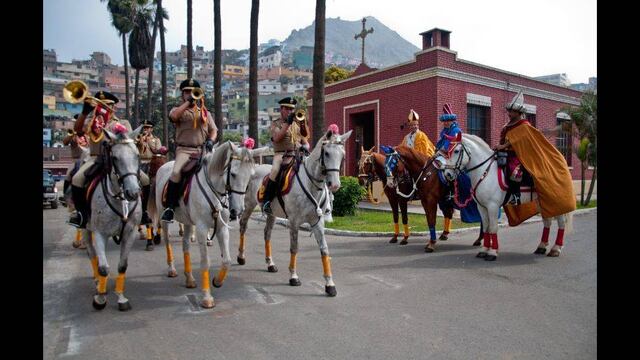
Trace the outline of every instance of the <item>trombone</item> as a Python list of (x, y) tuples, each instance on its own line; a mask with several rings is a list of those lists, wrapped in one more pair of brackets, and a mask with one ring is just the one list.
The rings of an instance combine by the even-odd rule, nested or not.
[(89, 95), (88, 94), (88, 87), (83, 81), (79, 80), (74, 80), (69, 82), (64, 86), (63, 91), (63, 96), (66, 101), (72, 104), (75, 104), (83, 102), (87, 102), (95, 107), (97, 103), (103, 105), (106, 109), (112, 113), (112, 117), (119, 122), (120, 119), (115, 115), (115, 111), (107, 104), (101, 100)]

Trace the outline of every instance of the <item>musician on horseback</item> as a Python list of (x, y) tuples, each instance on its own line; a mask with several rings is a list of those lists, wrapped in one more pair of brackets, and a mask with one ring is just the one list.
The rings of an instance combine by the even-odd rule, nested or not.
[[(66, 195), (67, 190), (71, 184), (72, 177), (80, 166), (83, 153), (88, 151), (88, 145), (87, 138), (83, 132), (77, 132), (73, 129), (69, 129), (67, 136), (63, 140), (63, 145), (69, 146), (71, 151), (72, 163), (67, 170), (64, 182), (63, 191)], [(79, 114), (75, 114), (73, 118), (77, 121)]]
[(167, 188), (167, 206), (162, 215), (162, 221), (172, 222), (174, 217), (174, 208), (178, 206), (182, 167), (186, 165), (192, 155), (200, 155), (203, 142), (207, 151), (212, 151), (217, 134), (217, 129), (212, 116), (204, 105), (204, 96), (197, 99), (193, 96), (192, 91), (200, 88), (199, 82), (192, 79), (186, 79), (180, 84), (181, 96), (183, 102), (180, 106), (172, 108), (169, 114), (169, 118), (176, 126), (175, 138), (176, 150), (175, 160)]
[[(104, 127), (112, 132), (117, 126), (124, 126), (127, 131), (131, 132), (131, 124), (126, 120), (120, 119), (116, 119), (113, 115), (115, 105), (120, 100), (114, 95), (105, 91), (99, 91), (93, 96), (102, 102), (94, 105), (87, 101), (84, 102), (83, 109), (74, 126), (74, 132), (87, 134), (88, 139), (89, 155), (72, 179), (72, 199), (76, 208), (76, 212), (69, 221), (70, 225), (80, 228), (85, 228), (88, 220), (89, 212), (89, 205), (85, 195), (85, 188), (88, 178), (85, 173), (92, 167), (91, 176), (99, 171), (93, 171), (98, 167), (102, 166), (102, 159), (103, 143), (109, 141), (106, 137), (103, 131)], [(141, 173), (140, 180), (143, 186), (149, 184), (149, 179), (145, 175)], [(87, 122), (85, 121), (89, 114), (91, 120)]]
[(304, 148), (308, 153), (309, 145), (306, 138), (309, 133), (306, 121), (301, 124), (294, 120), (294, 110), (298, 101), (293, 98), (287, 97), (279, 101), (281, 117), (272, 122), (270, 129), (272, 142), (274, 149), (274, 155), (268, 183), (265, 190), (264, 196), (263, 211), (267, 214), (272, 214), (271, 203), (276, 194), (277, 188), (277, 177), (281, 167), (284, 158), (293, 158), (296, 149), (300, 147)]
[[(143, 123), (143, 131), (135, 141), (140, 155), (140, 171), (145, 173), (150, 179), (150, 165), (151, 161), (155, 155), (162, 155), (166, 153), (166, 148), (163, 148), (160, 139), (153, 135), (153, 129), (154, 123), (150, 121), (146, 120)], [(152, 222), (147, 211), (147, 207), (150, 191), (150, 184), (142, 187), (142, 208), (143, 212), (141, 224), (149, 224)]]

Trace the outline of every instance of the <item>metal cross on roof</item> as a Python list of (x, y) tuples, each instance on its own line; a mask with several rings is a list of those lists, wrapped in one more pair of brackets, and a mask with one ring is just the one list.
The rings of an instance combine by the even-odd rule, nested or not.
[(361, 63), (365, 63), (364, 51), (365, 43), (365, 38), (369, 33), (373, 33), (374, 29), (372, 27), (368, 30), (365, 29), (366, 18), (362, 18), (362, 31), (358, 34), (355, 35), (354, 39), (357, 41), (358, 37), (362, 38), (362, 59)]

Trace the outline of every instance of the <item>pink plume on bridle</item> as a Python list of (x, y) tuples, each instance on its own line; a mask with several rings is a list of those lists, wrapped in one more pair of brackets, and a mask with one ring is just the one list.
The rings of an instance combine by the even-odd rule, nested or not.
[(249, 137), (243, 141), (244, 148), (245, 147), (248, 149), (253, 149), (255, 145), (255, 141), (253, 138)]
[(122, 134), (126, 134), (127, 132), (127, 130), (125, 126), (119, 123), (118, 123), (113, 126), (113, 133), (117, 135)]
[(334, 123), (329, 125), (328, 130), (330, 130), (335, 134), (339, 134), (339, 128), (337, 124)]

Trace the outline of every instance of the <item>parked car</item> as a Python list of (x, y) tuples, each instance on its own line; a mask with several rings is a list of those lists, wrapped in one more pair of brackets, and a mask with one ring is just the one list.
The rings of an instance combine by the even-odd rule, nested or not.
[(58, 206), (58, 202), (59, 196), (58, 191), (56, 187), (56, 182), (50, 170), (45, 169), (43, 172), (43, 206), (48, 203), (52, 209), (56, 209)]

